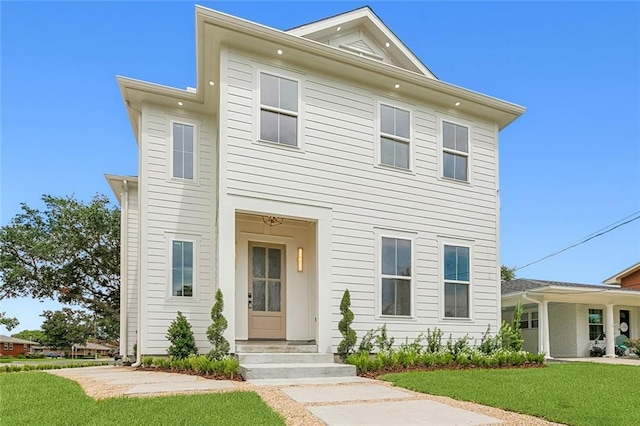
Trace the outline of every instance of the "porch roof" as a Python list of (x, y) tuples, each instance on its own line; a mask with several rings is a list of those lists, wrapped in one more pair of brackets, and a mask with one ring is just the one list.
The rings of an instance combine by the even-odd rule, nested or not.
[(640, 306), (640, 290), (622, 288), (618, 285), (588, 284), (574, 283), (529, 279), (518, 279), (502, 283), (502, 307), (513, 306), (520, 302), (535, 302), (545, 300), (552, 302), (598, 304), (598, 305), (611, 303), (619, 305)]

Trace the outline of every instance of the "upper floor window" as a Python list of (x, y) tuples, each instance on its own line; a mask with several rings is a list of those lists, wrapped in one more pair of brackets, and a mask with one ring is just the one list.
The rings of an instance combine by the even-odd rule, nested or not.
[(442, 123), (443, 151), (443, 176), (449, 178), (461, 181), (468, 181), (469, 140), (469, 127), (444, 121)]
[(380, 160), (381, 164), (404, 169), (410, 169), (410, 113), (409, 111), (382, 104), (380, 106)]
[(190, 180), (194, 180), (194, 126), (180, 123), (173, 123), (172, 127), (173, 153), (172, 177)]
[(381, 237), (381, 301), (382, 305), (381, 310), (382, 315), (388, 315), (411, 316), (411, 311), (412, 251), (412, 241), (408, 239)]
[(190, 241), (183, 241), (173, 240), (172, 245), (172, 296), (180, 296), (193, 297), (194, 275), (194, 243)]
[(298, 146), (298, 82), (294, 80), (284, 78), (265, 73), (260, 73), (260, 140), (270, 142), (291, 146)]
[(469, 298), (470, 276), (470, 251), (469, 247), (444, 245), (444, 279), (445, 301), (445, 317), (458, 318), (469, 318)]

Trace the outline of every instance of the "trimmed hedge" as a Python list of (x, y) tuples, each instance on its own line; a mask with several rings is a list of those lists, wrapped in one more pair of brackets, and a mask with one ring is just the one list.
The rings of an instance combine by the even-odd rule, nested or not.
[(37, 364), (29, 365), (31, 364), (21, 365), (4, 365), (0, 366), (0, 373), (17, 372), (28, 371), (49, 370), (71, 368), (89, 367), (96, 366), (100, 366), (109, 365), (109, 362), (90, 363), (74, 362), (59, 364)]
[(212, 359), (205, 355), (196, 356), (192, 354), (186, 358), (181, 359), (172, 357), (156, 357), (146, 356), (142, 357), (142, 366), (146, 368), (155, 368), (179, 372), (191, 372), (202, 375), (210, 375), (225, 376), (231, 378), (239, 374), (239, 362), (235, 357), (229, 356), (223, 358), (219, 360)]

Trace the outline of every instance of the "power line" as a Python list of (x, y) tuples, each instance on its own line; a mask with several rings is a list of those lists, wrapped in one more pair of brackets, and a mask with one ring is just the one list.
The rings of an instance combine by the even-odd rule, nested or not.
[(523, 266), (514, 268), (515, 271), (520, 270), (532, 265), (540, 262), (549, 258), (557, 255), (577, 246), (581, 245), (593, 239), (610, 232), (622, 226), (632, 222), (636, 220), (640, 219), (640, 215), (632, 218), (621, 223), (620, 222), (631, 217), (640, 213), (640, 210), (628, 216), (613, 223), (589, 235), (581, 240), (562, 249), (552, 253), (539, 259), (532, 262), (528, 263)]

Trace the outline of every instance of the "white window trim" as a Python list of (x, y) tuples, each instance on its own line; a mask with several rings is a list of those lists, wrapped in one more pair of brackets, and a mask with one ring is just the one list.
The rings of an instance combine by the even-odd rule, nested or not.
[[(417, 320), (416, 309), (416, 247), (417, 233), (409, 231), (384, 229), (374, 229), (375, 243), (375, 293), (375, 318), (380, 320), (389, 321), (413, 321)], [(411, 279), (410, 292), (411, 296), (410, 311), (410, 315), (386, 315), (382, 314), (382, 238), (388, 238), (408, 240), (411, 242)]]
[[(450, 322), (470, 322), (474, 320), (474, 306), (473, 302), (474, 282), (474, 242), (471, 240), (462, 239), (451, 237), (438, 237), (438, 275), (439, 297), (439, 313), (441, 321)], [(444, 268), (445, 264), (444, 260), (445, 250), (445, 246), (450, 246), (465, 247), (469, 248), (469, 282), (444, 279)], [(449, 283), (462, 284), (468, 285), (468, 301), (469, 317), (449, 317), (445, 316), (445, 282)]]
[[(168, 181), (177, 182), (188, 184), (197, 185), (199, 182), (198, 175), (199, 177), (199, 147), (200, 143), (199, 130), (200, 123), (195, 121), (182, 118), (170, 118), (169, 123), (169, 143), (168, 147), (169, 153), (168, 157), (169, 159), (167, 170), (168, 170)], [(193, 127), (193, 179), (187, 179), (173, 176), (173, 169), (174, 145), (173, 130), (174, 124), (179, 124)]]
[[(200, 234), (177, 233), (173, 233), (165, 232), (166, 274), (166, 299), (172, 301), (177, 301), (180, 303), (197, 303), (199, 300), (200, 287), (202, 284), (199, 277), (200, 273), (199, 266), (200, 244), (201, 238)], [(172, 271), (173, 263), (173, 241), (189, 242), (193, 243), (193, 285), (192, 296), (174, 296), (173, 293)]]
[[(472, 136), (473, 126), (471, 121), (454, 116), (436, 113), (437, 129), (437, 177), (440, 181), (468, 186), (472, 186), (473, 178), (473, 173)], [(446, 122), (457, 125), (467, 127), (468, 131), (468, 153), (463, 152), (444, 147), (443, 127), (443, 122)], [(447, 177), (444, 176), (443, 153), (447, 152), (458, 155), (466, 155), (467, 159), (467, 180), (465, 181)]]
[[(602, 335), (606, 332), (605, 325), (605, 310), (601, 307), (596, 307), (591, 306), (587, 307), (587, 336), (588, 340), (592, 342), (596, 340), (590, 338), (590, 326), (593, 325), (598, 325), (602, 326), (602, 330), (603, 330), (601, 334)], [(601, 311), (601, 323), (590, 323), (589, 320), (589, 311), (592, 310), (597, 310)], [(605, 339), (600, 339), (600, 341), (604, 340)]]
[[(530, 321), (529, 325), (529, 329), (538, 329), (539, 327), (539, 315), (538, 311), (530, 311), (529, 314), (529, 321)], [(537, 324), (534, 328), (533, 321), (538, 321), (538, 326)], [(534, 314), (538, 315), (537, 316), (534, 320), (533, 315)]]
[[(254, 100), (254, 117), (255, 117), (253, 129), (254, 135), (253, 140), (256, 144), (294, 151), (304, 151), (303, 116), (304, 107), (303, 98), (303, 76), (299, 74), (286, 71), (282, 69), (268, 66), (264, 64), (260, 64), (254, 63), (254, 92), (257, 96)], [(260, 76), (264, 73), (277, 77), (295, 81), (298, 85), (298, 110), (295, 114), (297, 121), (297, 145), (293, 146), (271, 141), (263, 140), (260, 138), (261, 130), (261, 111), (264, 107), (261, 103), (261, 93)], [(293, 116), (295, 112), (265, 105), (265, 109), (275, 112), (279, 112)]]
[[(374, 120), (374, 167), (415, 175), (415, 131), (414, 133), (415, 109), (413, 106), (396, 101), (381, 99), (375, 101)], [(382, 105), (409, 112), (409, 139), (390, 134), (385, 133), (381, 131), (381, 124), (380, 111)], [(384, 137), (401, 142), (409, 143), (409, 168), (406, 169), (381, 163), (381, 137)]]

